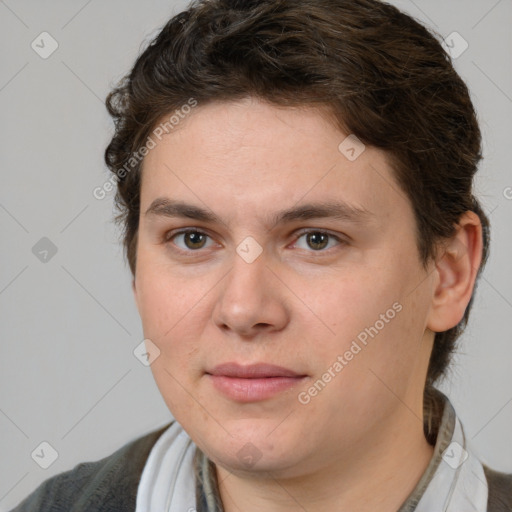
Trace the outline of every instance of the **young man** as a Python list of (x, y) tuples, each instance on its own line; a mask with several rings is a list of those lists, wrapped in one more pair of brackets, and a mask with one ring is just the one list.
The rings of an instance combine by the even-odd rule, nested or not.
[(477, 278), (488, 253), (489, 223), (472, 191), (472, 180), (481, 157), (480, 132), (468, 92), (437, 40), (420, 24), (390, 5), (373, 0), (287, 0), (255, 1), (201, 0), (169, 21), (107, 101), (117, 129), (104, 157), (118, 184), (117, 200), (136, 301), (143, 325), (148, 356), (156, 383), (176, 421), (121, 448), (118, 452), (47, 480), (15, 510), (266, 511), (496, 511), (512, 510), (512, 476), (493, 471), (475, 458), (449, 399), (432, 386), (446, 369), (455, 342), (467, 321)]

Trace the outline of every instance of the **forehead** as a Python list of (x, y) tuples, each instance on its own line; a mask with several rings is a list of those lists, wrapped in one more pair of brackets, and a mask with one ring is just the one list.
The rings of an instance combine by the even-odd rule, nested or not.
[(382, 218), (388, 216), (395, 210), (411, 214), (408, 201), (396, 182), (385, 153), (369, 146), (365, 147), (355, 138), (335, 128), (326, 115), (314, 108), (277, 107), (252, 98), (234, 102), (218, 102), (196, 107), (168, 134), (162, 136), (144, 159), (140, 209), (145, 212), (155, 200), (164, 196), (174, 200), (183, 200), (212, 210), (232, 220), (241, 212), (251, 212), (255, 218), (276, 219), (277, 213), (296, 205), (322, 202), (347, 204), (348, 209), (366, 211)]

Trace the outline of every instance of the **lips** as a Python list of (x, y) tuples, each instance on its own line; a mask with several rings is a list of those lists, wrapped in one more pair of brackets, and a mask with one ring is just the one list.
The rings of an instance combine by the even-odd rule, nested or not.
[(270, 364), (262, 363), (247, 365), (240, 365), (231, 361), (217, 366), (210, 371), (206, 372), (206, 376), (216, 390), (220, 392), (226, 397), (233, 401), (243, 403), (257, 402), (269, 399), (300, 384), (307, 376), (286, 368)]
[(284, 367), (263, 363), (259, 363), (243, 366), (233, 362), (219, 364), (213, 368), (213, 370), (206, 372), (211, 375), (220, 376), (224, 376), (234, 378), (242, 378), (251, 379), (277, 377), (300, 377), (305, 376)]

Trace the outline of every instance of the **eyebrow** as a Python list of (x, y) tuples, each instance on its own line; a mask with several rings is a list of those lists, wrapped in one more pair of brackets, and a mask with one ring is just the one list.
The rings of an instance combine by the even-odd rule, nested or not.
[[(298, 220), (306, 220), (318, 218), (330, 218), (352, 222), (361, 222), (369, 219), (375, 215), (364, 208), (359, 207), (340, 201), (329, 201), (318, 203), (308, 203), (300, 206), (296, 206), (277, 212), (269, 217), (269, 224), (274, 225), (287, 223)], [(221, 223), (226, 224), (214, 213), (201, 207), (176, 200), (163, 197), (159, 197), (153, 201), (144, 214), (146, 216), (160, 216), (172, 218), (187, 218), (208, 223)]]

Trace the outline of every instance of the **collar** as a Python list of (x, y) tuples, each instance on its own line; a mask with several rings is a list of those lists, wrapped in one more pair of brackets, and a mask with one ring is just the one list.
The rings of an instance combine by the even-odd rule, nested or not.
[(397, 512), (459, 512), (463, 510), (478, 512), (486, 512), (487, 508), (488, 490), (486, 477), (481, 463), (476, 456), (466, 437), (463, 427), (449, 399), (438, 390), (434, 390), (434, 399), (442, 410), (442, 415), (439, 423), (433, 425), (434, 434), (436, 438), (433, 455), (428, 466), (414, 489)]
[[(434, 398), (442, 413), (431, 425), (432, 437), (435, 441), (434, 452), (429, 464), (414, 489), (406, 499), (397, 512), (458, 512), (465, 510), (476, 512), (486, 512), (487, 508), (488, 491), (487, 482), (482, 464), (475, 455), (466, 437), (463, 427), (456, 415), (453, 407), (448, 398), (439, 391), (435, 389)], [(148, 512), (152, 510), (190, 512), (224, 512), (221, 501), (214, 463), (194, 444), (178, 422), (174, 421), (156, 442), (148, 458), (141, 477), (137, 495), (136, 512)]]

